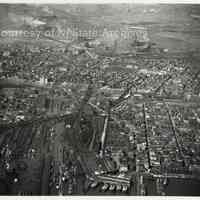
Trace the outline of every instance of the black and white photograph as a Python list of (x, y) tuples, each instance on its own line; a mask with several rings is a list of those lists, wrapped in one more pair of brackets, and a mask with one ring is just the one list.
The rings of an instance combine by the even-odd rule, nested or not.
[(200, 196), (200, 4), (122, 3), (80, 3), (76, 4), (68, 3), (30, 3), (0, 3), (0, 196)]

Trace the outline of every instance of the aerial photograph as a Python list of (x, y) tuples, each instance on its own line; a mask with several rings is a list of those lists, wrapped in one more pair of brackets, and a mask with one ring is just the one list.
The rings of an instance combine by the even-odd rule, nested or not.
[(141, 196), (200, 196), (200, 36), (200, 4), (140, 4), (136, 3), (82, 4), (59, 3), (49, 4), (28, 3), (24, 4), (0, 4), (0, 196)]

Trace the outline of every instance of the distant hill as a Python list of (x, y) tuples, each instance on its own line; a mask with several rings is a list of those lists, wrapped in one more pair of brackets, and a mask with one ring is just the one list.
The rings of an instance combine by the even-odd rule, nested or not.
[[(170, 51), (189, 51), (197, 49), (200, 49), (200, 19), (192, 16), (200, 16), (200, 5), (184, 5), (178, 4), (174, 5), (146, 4), (148, 5), (138, 4), (106, 4), (108, 5), (100, 4), (65, 4), (61, 5), (53, 4), (49, 5), (25, 4), (0, 4), (0, 30), (11, 29), (32, 29), (36, 30), (40, 28), (44, 30), (53, 29), (64, 31), (70, 28), (77, 31), (86, 31), (90, 30), (92, 31), (96, 30), (98, 32), (97, 37), (103, 32), (104, 28), (117, 28), (126, 29), (132, 26), (139, 27), (143, 27), (147, 29), (151, 42), (156, 44), (158, 48), (166, 48)], [(45, 25), (37, 26), (37, 22), (39, 24), (45, 23)]]

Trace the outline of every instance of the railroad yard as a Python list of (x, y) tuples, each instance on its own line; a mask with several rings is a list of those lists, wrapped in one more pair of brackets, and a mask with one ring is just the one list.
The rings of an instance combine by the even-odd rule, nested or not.
[[(133, 35), (134, 39), (128, 41), (134, 49), (125, 51), (120, 45), (127, 42), (116, 40), (110, 47), (107, 38), (103, 42), (101, 37), (93, 38), (79, 38), (71, 43), (54, 37), (43, 36), (39, 40), (27, 39), (0, 38), (0, 131), (0, 195), (7, 195), (146, 195), (163, 196), (167, 195), (194, 196), (200, 195), (198, 188), (200, 183), (200, 83), (199, 52), (193, 49), (175, 51), (151, 44), (151, 40), (140, 40), (144, 33), (135, 31)], [(48, 7), (57, 17), (58, 23), (66, 14), (59, 6)], [(22, 9), (13, 5), (8, 12)], [(36, 9), (37, 17), (41, 8)], [(34, 8), (25, 6), (25, 10)], [(70, 18), (76, 19), (71, 13)], [(120, 53), (116, 48), (123, 49)], [(55, 16), (49, 14), (47, 18)], [(88, 17), (88, 21), (94, 19)]]

